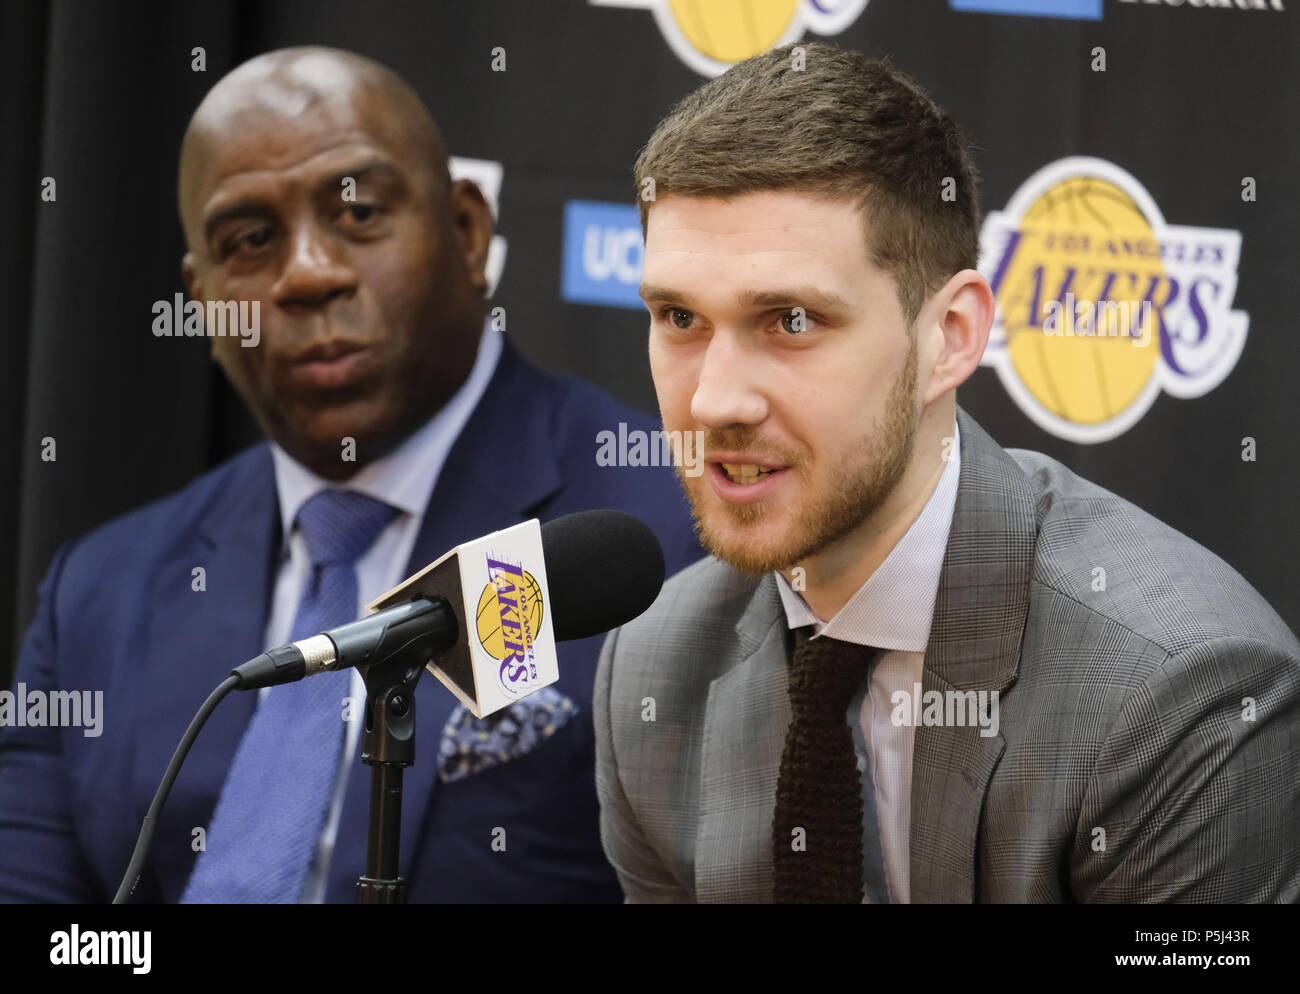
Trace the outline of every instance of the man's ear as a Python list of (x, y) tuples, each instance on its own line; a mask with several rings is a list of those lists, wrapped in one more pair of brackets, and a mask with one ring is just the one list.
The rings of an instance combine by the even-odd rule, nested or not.
[(978, 366), (986, 348), (997, 304), (986, 278), (978, 270), (967, 269), (956, 273), (941, 290), (936, 293), (928, 306), (932, 316), (928, 324), (933, 357), (927, 384), (923, 391), (926, 405), (943, 393), (956, 388), (970, 377)]
[(478, 186), (469, 179), (460, 179), (451, 183), (449, 199), (453, 224), (470, 277), (471, 284), (480, 295), (487, 296), (488, 282), (486, 272), (488, 253), (494, 230), (494, 224), (490, 208)]
[[(192, 252), (187, 252), (183, 257), (181, 265), (182, 277), (190, 300), (198, 301), (202, 307), (204, 299), (202, 282), (197, 270)], [(209, 340), (210, 350), (210, 357), (215, 359), (217, 338), (211, 336)]]
[(203, 300), (201, 295), (202, 289), (198, 274), (194, 262), (194, 256), (192, 252), (188, 252), (183, 256), (181, 267), (183, 280), (190, 299), (197, 300)]

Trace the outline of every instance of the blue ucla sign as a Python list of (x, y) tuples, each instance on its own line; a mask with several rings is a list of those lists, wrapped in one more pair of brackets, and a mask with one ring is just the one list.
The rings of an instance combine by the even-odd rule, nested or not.
[(638, 293), (644, 257), (644, 242), (636, 206), (574, 199), (565, 205), (563, 239), (562, 296), (566, 301), (641, 309), (643, 306)]
[(1096, 20), (1102, 20), (1102, 0), (950, 0), (951, 8), (956, 11), (1032, 16), (1038, 16)]

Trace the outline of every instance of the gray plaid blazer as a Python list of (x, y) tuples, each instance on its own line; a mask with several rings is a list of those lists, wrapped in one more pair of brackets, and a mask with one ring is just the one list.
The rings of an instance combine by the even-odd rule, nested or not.
[[(1002, 449), (958, 406), (962, 446), (961, 475), (923, 671), (923, 690), (999, 691), (999, 734), (981, 737), (978, 726), (916, 728), (911, 797), (910, 886), (912, 902), (1255, 902), (1300, 900), (1300, 642), (1262, 597), (1223, 560), (1140, 509), (1037, 452)], [(750, 578), (710, 556), (670, 579), (650, 611), (608, 636), (599, 662), (594, 703), (602, 842), (629, 901), (768, 902), (772, 897), (771, 837), (776, 783), (790, 711), (786, 687), (791, 638), (773, 575)], [(1094, 569), (1104, 568), (1105, 590), (1094, 590)]]

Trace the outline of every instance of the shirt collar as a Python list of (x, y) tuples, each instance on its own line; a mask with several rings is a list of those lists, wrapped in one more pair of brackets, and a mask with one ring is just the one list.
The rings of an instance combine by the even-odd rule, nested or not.
[(830, 621), (823, 623), (780, 572), (775, 574), (788, 625), (792, 629), (814, 624), (817, 634), (859, 644), (890, 650), (924, 652), (927, 646), (937, 592), (957, 495), (961, 456), (959, 427), (954, 423), (952, 456), (921, 513), (878, 568)]
[[(424, 424), (388, 454), (367, 464), (343, 484), (345, 488), (379, 499), (412, 516), (422, 517), (437, 478), (450, 450), (485, 390), (494, 372), (503, 348), (502, 334), (485, 324), (471, 373), (449, 401)], [(276, 444), (271, 443), (285, 548), (299, 510), (306, 501), (322, 490), (339, 485), (316, 474), (297, 461)]]

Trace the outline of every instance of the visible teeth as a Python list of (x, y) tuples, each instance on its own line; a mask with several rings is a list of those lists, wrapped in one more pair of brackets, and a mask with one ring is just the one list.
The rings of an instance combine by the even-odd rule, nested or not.
[(723, 468), (729, 478), (734, 482), (750, 484), (771, 474), (773, 470), (764, 469), (754, 464), (738, 464), (722, 463)]

